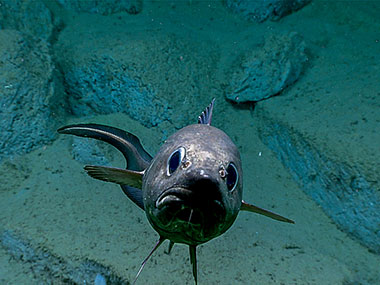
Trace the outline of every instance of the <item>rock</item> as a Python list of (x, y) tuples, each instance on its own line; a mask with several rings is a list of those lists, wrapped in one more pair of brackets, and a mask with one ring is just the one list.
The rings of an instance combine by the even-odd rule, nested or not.
[(236, 69), (232, 77), (231, 87), (232, 91), (226, 94), (227, 99), (237, 102), (259, 101), (278, 94), (298, 79), (304, 67), (305, 63), (308, 59), (305, 53), (305, 44), (301, 37), (295, 33), (290, 33), (289, 35), (281, 36), (270, 36), (265, 42), (263, 47), (254, 51), (244, 59), (240, 67)]
[[(310, 69), (304, 79), (297, 84), (297, 88), (292, 88), (287, 95), (260, 102), (255, 106), (256, 123), (260, 126), (260, 136), (265, 145), (274, 151), (278, 158), (289, 171), (305, 193), (315, 201), (339, 228), (374, 253), (380, 254), (380, 195), (379, 150), (380, 132), (377, 131), (379, 123), (379, 97), (378, 66), (371, 63), (378, 62), (379, 55), (372, 57), (363, 56), (358, 58), (357, 50), (364, 50), (366, 45), (349, 49), (350, 40), (335, 39), (340, 43), (325, 53), (318, 54), (319, 61), (316, 68)], [(355, 58), (361, 63), (348, 71), (346, 58)], [(359, 35), (364, 31), (358, 31), (353, 37)], [(333, 55), (326, 61), (326, 54)], [(347, 48), (341, 56), (342, 47)], [(344, 32), (350, 32), (348, 26)]]
[(260, 138), (269, 148), (275, 152), (278, 158), (290, 172), (294, 179), (302, 188), (324, 211), (337, 225), (340, 229), (356, 239), (371, 251), (380, 254), (380, 234), (379, 230), (380, 212), (380, 197), (375, 185), (371, 185), (370, 180), (365, 173), (360, 171), (353, 165), (338, 160), (331, 155), (327, 155), (326, 150), (319, 150), (306, 138), (299, 133), (282, 122), (271, 119), (260, 109)]
[[(146, 127), (152, 127), (168, 123), (177, 128), (196, 122), (197, 115), (207, 106), (216, 92), (216, 82), (214, 75), (216, 71), (216, 62), (219, 55), (214, 46), (209, 43), (196, 43), (182, 39), (177, 39), (170, 35), (157, 37), (152, 33), (142, 39), (132, 34), (124, 28), (117, 31), (117, 37), (113, 36), (95, 23), (90, 30), (77, 26), (72, 31), (69, 27), (62, 32), (55, 49), (60, 68), (64, 75), (66, 91), (69, 95), (69, 107), (75, 116), (84, 116), (100, 114), (109, 114), (118, 112), (126, 114)], [(181, 107), (184, 112), (172, 111)], [(204, 50), (210, 51), (205, 54)]]
[(300, 9), (312, 1), (310, 0), (286, 0), (288, 1), (280, 0), (252, 1), (250, 0), (225, 0), (226, 6), (232, 11), (243, 16), (245, 19), (256, 22), (262, 22), (268, 19), (273, 20), (278, 20), (284, 16)]
[(54, 66), (52, 62), (46, 42), (42, 40), (36, 40), (32, 38), (14, 30), (0, 30), (0, 117), (1, 125), (0, 134), (1, 138), (0, 143), (0, 160), (5, 157), (15, 154), (23, 154), (51, 141), (55, 136), (55, 131), (57, 124), (56, 117), (61, 106), (61, 99), (55, 96), (56, 89), (59, 88), (54, 72)]
[(77, 284), (81, 283), (88, 284), (129, 284), (129, 282), (112, 270), (98, 262), (84, 258), (81, 259), (75, 258), (68, 260), (56, 254), (49, 249), (27, 239), (15, 231), (2, 229), (0, 233), (0, 246), (4, 248), (10, 257), (23, 264), (25, 264), (25, 268), (29, 269), (28, 273), (32, 275), (42, 284)]
[(125, 11), (131, 14), (137, 14), (141, 12), (142, 8), (142, 0), (109, 0), (105, 1), (91, 0), (82, 1), (84, 0), (58, 0), (59, 3), (65, 8), (69, 10), (73, 10), (79, 12), (86, 12), (96, 14), (107, 15), (111, 14)]
[(42, 1), (15, 0), (13, 1), (2, 1), (0, 4), (0, 29), (14, 29), (41, 39), (48, 40), (52, 35), (54, 28), (53, 18), (51, 13), (48, 8), (44, 5)]
[(69, 105), (73, 114), (79, 116), (84, 116), (96, 114), (108, 114), (120, 112), (125, 112), (132, 118), (149, 127), (155, 126), (168, 119), (168, 105), (156, 98), (154, 90), (148, 86), (144, 85), (138, 78), (133, 79), (123, 63), (114, 60), (108, 56), (99, 57), (95, 56), (87, 61), (85, 65), (71, 66), (65, 73), (66, 90), (70, 95), (69, 100)]

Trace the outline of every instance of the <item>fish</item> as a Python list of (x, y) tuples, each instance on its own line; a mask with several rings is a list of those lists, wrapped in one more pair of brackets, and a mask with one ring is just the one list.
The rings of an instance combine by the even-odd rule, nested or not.
[(120, 129), (109, 126), (97, 124), (74, 124), (57, 129), (58, 133), (92, 138), (106, 142), (112, 145), (122, 153), (127, 163), (126, 168), (117, 168), (105, 166), (89, 165), (83, 167), (89, 176), (104, 181), (119, 184), (128, 198), (144, 211), (151, 226), (157, 232), (159, 237), (157, 242), (146, 258), (142, 262), (134, 280), (134, 284), (151, 256), (165, 240), (169, 241), (168, 254), (176, 243), (189, 245), (190, 262), (195, 285), (198, 281), (196, 249), (198, 245), (203, 244), (223, 234), (231, 227), (240, 211), (247, 211), (263, 215), (278, 221), (295, 224), (293, 220), (257, 206), (248, 203), (243, 200), (243, 177), (241, 157), (237, 147), (226, 133), (218, 128), (211, 126), (212, 115), (215, 101), (215, 97), (198, 118), (198, 123), (189, 125), (172, 134), (162, 145), (154, 158), (145, 150), (140, 141), (135, 135)]

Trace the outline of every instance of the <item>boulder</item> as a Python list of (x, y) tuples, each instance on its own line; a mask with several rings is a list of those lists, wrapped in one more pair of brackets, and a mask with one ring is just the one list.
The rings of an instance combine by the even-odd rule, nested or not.
[(270, 36), (265, 42), (264, 46), (258, 49), (253, 50), (252, 53), (244, 57), (239, 67), (233, 72), (230, 89), (232, 90), (226, 94), (227, 99), (237, 102), (258, 101), (265, 99), (278, 94), (298, 79), (308, 59), (305, 53), (305, 44), (301, 36), (295, 33), (291, 33), (283, 36)]

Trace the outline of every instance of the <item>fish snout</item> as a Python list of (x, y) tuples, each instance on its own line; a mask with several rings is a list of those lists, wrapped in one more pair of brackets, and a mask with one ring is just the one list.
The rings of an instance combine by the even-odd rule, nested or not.
[(205, 172), (200, 171), (196, 176), (188, 176), (185, 182), (171, 187), (161, 194), (156, 201), (155, 205), (157, 210), (157, 217), (161, 222), (162, 225), (181, 225), (186, 228), (191, 224), (200, 228), (203, 235), (209, 233), (210, 236), (214, 236), (220, 225), (223, 224), (226, 216), (226, 209), (223, 202), (219, 181)]
[(189, 173), (184, 177), (185, 179), (174, 185), (162, 192), (157, 199), (155, 205), (159, 209), (170, 204), (181, 204), (193, 208), (203, 208), (204, 205), (208, 205), (211, 203), (215, 203), (222, 207), (223, 201), (222, 193), (220, 189), (220, 182), (210, 174), (203, 170), (198, 170), (198, 171)]

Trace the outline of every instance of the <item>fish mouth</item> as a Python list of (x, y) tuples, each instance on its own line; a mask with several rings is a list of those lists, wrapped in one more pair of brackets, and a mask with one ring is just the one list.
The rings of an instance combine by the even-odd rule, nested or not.
[[(167, 206), (178, 204), (194, 204), (193, 201), (196, 200), (197, 196), (194, 192), (194, 191), (181, 186), (177, 186), (168, 189), (161, 194), (156, 201), (155, 206), (156, 204), (156, 208), (160, 210)], [(222, 204), (221, 200), (217, 199), (213, 199), (213, 201), (212, 202), (219, 206), (219, 207), (224, 208), (223, 204)], [(205, 198), (203, 197), (198, 197), (203, 199)]]
[(211, 181), (206, 180), (202, 180), (190, 185), (176, 185), (169, 188), (162, 193), (157, 199), (155, 204), (157, 211), (157, 217), (160, 221), (160, 225), (170, 228), (172, 227), (181, 230), (186, 231), (187, 228), (197, 228), (200, 232), (211, 231), (217, 228), (224, 222), (226, 214), (226, 210), (223, 204), (221, 194), (217, 184)]

